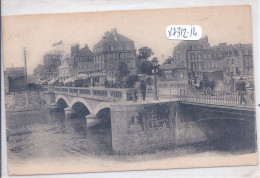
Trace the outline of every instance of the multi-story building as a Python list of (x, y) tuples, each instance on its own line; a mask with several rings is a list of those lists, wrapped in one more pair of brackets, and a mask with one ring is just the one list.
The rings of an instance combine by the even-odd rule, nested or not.
[[(172, 58), (164, 63), (161, 67), (163, 71), (163, 80), (174, 81), (180, 80), (180, 77), (176, 77), (178, 72), (185, 73), (180, 75), (183, 80), (189, 79), (209, 77), (212, 79), (228, 81), (231, 77), (231, 76), (237, 79), (241, 77), (245, 77), (251, 79), (253, 78), (253, 64), (252, 49), (252, 45), (248, 44), (242, 44), (228, 45), (225, 43), (218, 43), (220, 44), (211, 48), (208, 42), (208, 37), (206, 37), (201, 39), (197, 41), (184, 41), (178, 44), (174, 49)], [(186, 68), (186, 73), (185, 71), (183, 68)], [(182, 68), (179, 67), (182, 66)]]
[(204, 56), (204, 51), (208, 51), (212, 48), (210, 48), (210, 44), (208, 42), (208, 37), (206, 36), (197, 41), (183, 41), (178, 44), (174, 49), (173, 52), (173, 56), (170, 64), (165, 64), (160, 67), (163, 71), (164, 80), (182, 81), (181, 80), (188, 82), (189, 76), (192, 75), (197, 77), (202, 74), (201, 73), (201, 72), (204, 66), (205, 69), (204, 61), (210, 61), (211, 57), (211, 52), (206, 52), (210, 54), (210, 56)]
[[(79, 50), (79, 45), (77, 44), (71, 47), (71, 58), (73, 62), (74, 70), (75, 68), (75, 73), (76, 75), (81, 74), (88, 74), (96, 70), (98, 70), (94, 64), (93, 62), (94, 60), (94, 56), (92, 52), (89, 49), (88, 45), (84, 45), (86, 46), (80, 49)], [(96, 68), (92, 68), (94, 67)]]
[(252, 44), (243, 44), (239, 43), (239, 44), (232, 45), (236, 50), (239, 55), (239, 59), (240, 63), (238, 65), (240, 72), (243, 77), (253, 78), (254, 73), (253, 66), (253, 57)]
[(100, 41), (94, 45), (94, 61), (99, 64), (98, 65), (102, 71), (103, 74), (105, 74), (107, 80), (115, 80), (119, 78), (119, 66), (120, 62), (122, 62), (126, 63), (131, 75), (132, 74), (136, 74), (136, 51), (134, 43), (134, 41), (129, 39), (126, 37), (122, 35), (117, 32), (117, 29), (112, 29), (111, 32), (106, 32)]
[(67, 54), (63, 56), (61, 61), (61, 65), (59, 67), (59, 76), (60, 82), (62, 82), (69, 78), (73, 76), (75, 76), (75, 72), (74, 63), (71, 58), (71, 55), (69, 54)]
[(51, 80), (53, 78), (58, 78), (58, 72), (59, 74), (58, 67), (61, 65), (62, 53), (61, 51), (53, 51), (44, 55), (43, 60), (43, 64), (44, 66), (42, 79), (45, 80)]

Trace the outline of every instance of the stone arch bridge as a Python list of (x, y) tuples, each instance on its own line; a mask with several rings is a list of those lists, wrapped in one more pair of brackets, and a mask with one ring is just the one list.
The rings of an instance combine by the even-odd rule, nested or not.
[(105, 109), (110, 109), (111, 103), (118, 102), (123, 102), (130, 101), (131, 99), (130, 94), (130, 90), (128, 89), (123, 89), (97, 88), (99, 87), (91, 88), (69, 87), (52, 87), (50, 86), (47, 92), (45, 92), (46, 99), (48, 104), (52, 104), (55, 103), (57, 104), (64, 109), (66, 108), (72, 110), (76, 110), (83, 107), (83, 108), (87, 109), (87, 113), (86, 111), (84, 115), (91, 114), (96, 116), (97, 115)]

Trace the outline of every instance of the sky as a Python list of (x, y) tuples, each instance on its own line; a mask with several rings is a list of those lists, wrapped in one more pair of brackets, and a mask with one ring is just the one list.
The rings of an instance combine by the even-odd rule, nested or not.
[(154, 57), (158, 57), (161, 64), (167, 56), (171, 56), (174, 48), (181, 40), (170, 40), (166, 38), (165, 33), (166, 27), (170, 25), (201, 25), (203, 36), (208, 35), (209, 43), (213, 46), (223, 42), (227, 42), (227, 44), (244, 43), (252, 43), (252, 34), (251, 13), (250, 6), (226, 6), (224, 7), (210, 7), (148, 10), (98, 12), (59, 14), (7, 16), (3, 16), (2, 21), (3, 48), (4, 68), (12, 67), (19, 67), (24, 66), (23, 50), (26, 48), (27, 56), (27, 64), (28, 74), (32, 74), (33, 70), (38, 64), (42, 64), (43, 55), (47, 52), (53, 49), (52, 44), (62, 40), (64, 45), (65, 50), (68, 54), (71, 45), (78, 43), (82, 48), (86, 43), (92, 51), (94, 44), (98, 42), (106, 31), (110, 31), (112, 28), (116, 28), (119, 33), (131, 39), (135, 42), (135, 46), (137, 50), (143, 46), (149, 46), (154, 52)]

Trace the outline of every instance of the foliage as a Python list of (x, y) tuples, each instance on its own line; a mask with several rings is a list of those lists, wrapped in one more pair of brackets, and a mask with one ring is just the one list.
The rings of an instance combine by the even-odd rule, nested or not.
[(146, 46), (145, 47), (141, 47), (138, 51), (139, 51), (139, 53), (137, 57), (140, 62), (141, 59), (145, 59), (147, 61), (149, 57), (153, 55), (154, 54), (151, 48), (150, 48)]
[(143, 74), (152, 75), (153, 66), (151, 62), (150, 61), (146, 61), (144, 62), (140, 62), (138, 66), (139, 67), (138, 72), (139, 70), (139, 73)]
[(173, 57), (169, 56), (164, 62), (163, 64), (171, 64), (172, 60), (173, 62)]
[(138, 73), (143, 74), (152, 75), (152, 71), (153, 67), (152, 63), (149, 61), (149, 57), (150, 57), (154, 54), (151, 48), (147, 47), (142, 47), (138, 50), (139, 52), (139, 53), (137, 57), (138, 61), (137, 59), (137, 67)]
[(135, 83), (139, 80), (139, 79), (138, 75), (131, 75), (129, 76), (128, 76), (126, 80), (126, 85), (127, 83), (128, 88), (134, 88)]
[(129, 71), (127, 64), (124, 62), (120, 62), (119, 65), (118, 79), (121, 80), (123, 80), (121, 79), (126, 76), (130, 73), (130, 69)]

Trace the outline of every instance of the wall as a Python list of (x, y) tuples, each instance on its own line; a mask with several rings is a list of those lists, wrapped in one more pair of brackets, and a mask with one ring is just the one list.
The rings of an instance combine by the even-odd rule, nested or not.
[(178, 105), (175, 101), (171, 103), (166, 103), (144, 104), (137, 104), (119, 105), (115, 104), (111, 106), (111, 119), (112, 141), (112, 146), (115, 151), (137, 151), (150, 150), (154, 148), (169, 146), (170, 144), (174, 142), (176, 136), (175, 129), (174, 129), (177, 121)]
[(6, 111), (8, 112), (33, 111), (46, 109), (47, 105), (46, 106), (46, 102), (43, 98), (43, 92), (34, 92), (30, 91), (30, 92), (17, 93), (13, 93), (6, 95), (5, 96), (5, 101)]
[(191, 145), (199, 143), (210, 143), (212, 146), (223, 149), (230, 148), (235, 150), (244, 149), (256, 150), (255, 115), (255, 111), (227, 108), (205, 106), (179, 103), (179, 101), (172, 101), (170, 102), (138, 103), (116, 104), (111, 104), (111, 116), (112, 146), (114, 151), (125, 152), (129, 152), (152, 151), (156, 149), (173, 147), (179, 145)]

